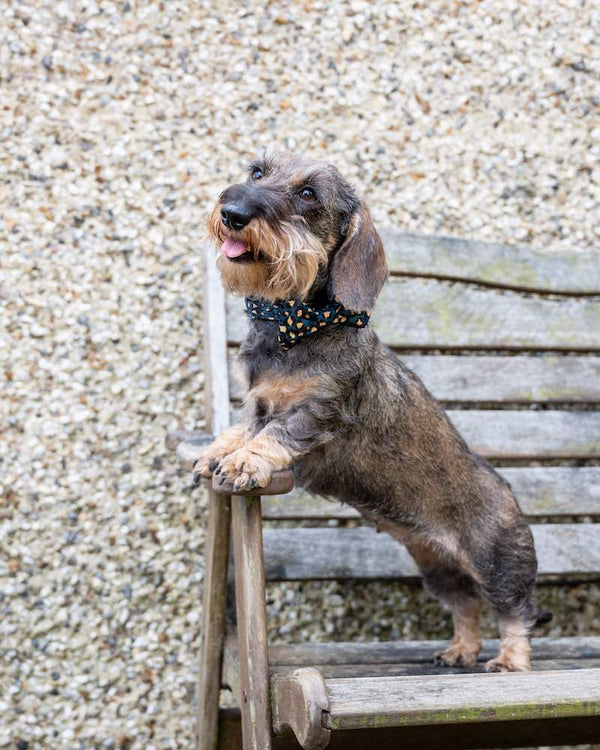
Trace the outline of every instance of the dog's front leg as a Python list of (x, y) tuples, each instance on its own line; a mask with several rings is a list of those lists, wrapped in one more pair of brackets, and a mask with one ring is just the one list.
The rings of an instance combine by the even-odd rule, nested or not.
[(335, 431), (337, 392), (335, 385), (322, 379), (318, 383), (313, 382), (311, 388), (306, 387), (306, 380), (303, 388), (297, 387), (287, 393), (279, 381), (277, 389), (272, 389), (278, 398), (267, 401), (265, 397), (266, 389), (256, 389), (255, 402), (261, 415), (265, 410), (270, 416), (269, 421), (238, 449), (223, 459), (215, 471), (222, 483), (232, 484), (236, 490), (268, 486), (272, 473), (291, 468), (297, 460), (306, 455), (318, 445), (322, 445), (332, 439)]

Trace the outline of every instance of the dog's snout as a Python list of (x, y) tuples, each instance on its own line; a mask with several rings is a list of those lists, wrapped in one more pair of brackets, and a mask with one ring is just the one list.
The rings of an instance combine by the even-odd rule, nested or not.
[(247, 226), (253, 217), (252, 212), (245, 207), (236, 204), (228, 203), (221, 208), (221, 220), (226, 227), (236, 230), (240, 230)]

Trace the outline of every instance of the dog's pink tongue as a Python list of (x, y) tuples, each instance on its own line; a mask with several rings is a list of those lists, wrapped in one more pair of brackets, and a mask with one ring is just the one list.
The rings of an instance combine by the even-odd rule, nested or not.
[(221, 252), (229, 258), (235, 258), (240, 256), (244, 254), (247, 250), (247, 249), (243, 242), (229, 238), (226, 238), (221, 247)]

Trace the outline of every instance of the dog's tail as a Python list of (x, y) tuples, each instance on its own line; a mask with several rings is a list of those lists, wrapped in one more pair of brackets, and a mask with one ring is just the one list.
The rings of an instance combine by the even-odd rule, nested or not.
[(550, 611), (541, 611), (537, 613), (536, 618), (534, 622), (532, 627), (538, 627), (548, 623), (553, 619), (553, 613)]

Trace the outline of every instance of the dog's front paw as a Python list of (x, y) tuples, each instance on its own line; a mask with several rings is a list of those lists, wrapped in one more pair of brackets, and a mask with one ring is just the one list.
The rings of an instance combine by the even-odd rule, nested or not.
[(507, 672), (524, 672), (531, 671), (531, 665), (528, 659), (514, 660), (511, 659), (505, 655), (501, 654), (496, 657), (488, 661), (485, 666), (486, 671), (490, 673)]
[(219, 463), (220, 458), (218, 454), (214, 449), (214, 443), (202, 451), (194, 463), (193, 468), (193, 480), (195, 484), (199, 483), (201, 478), (210, 478), (217, 467)]
[(475, 666), (480, 647), (469, 647), (465, 644), (461, 642), (452, 643), (445, 649), (434, 654), (434, 663), (439, 666), (464, 667), (470, 667)]
[(265, 487), (269, 484), (273, 470), (272, 465), (264, 458), (242, 447), (224, 458), (220, 463), (215, 473), (219, 476), (219, 484), (231, 484), (235, 492), (246, 489), (250, 490), (260, 487)]

